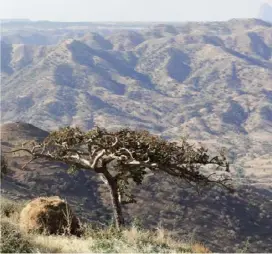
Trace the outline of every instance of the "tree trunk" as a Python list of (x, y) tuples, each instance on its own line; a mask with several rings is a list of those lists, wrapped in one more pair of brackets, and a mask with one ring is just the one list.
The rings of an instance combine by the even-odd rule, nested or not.
[(113, 213), (115, 222), (115, 225), (118, 231), (121, 227), (124, 226), (124, 219), (122, 211), (121, 200), (119, 200), (118, 186), (117, 183), (116, 179), (113, 178), (107, 170), (106, 169), (103, 173), (103, 174), (106, 179), (107, 180), (103, 182), (108, 186), (110, 193), (112, 204)]
[(118, 231), (121, 227), (124, 226), (124, 219), (122, 211), (121, 201), (119, 200), (119, 196), (118, 192), (117, 183), (114, 179), (113, 181), (109, 182), (109, 186), (111, 198), (113, 211), (114, 215), (115, 223), (115, 225)]

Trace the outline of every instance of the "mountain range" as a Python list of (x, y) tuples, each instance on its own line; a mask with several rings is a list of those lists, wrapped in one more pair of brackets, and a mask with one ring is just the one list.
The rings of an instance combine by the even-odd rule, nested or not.
[[(1, 138), (2, 148), (6, 151), (26, 140), (45, 137), (48, 132), (67, 125), (78, 126), (85, 130), (97, 125), (111, 129), (127, 126), (133, 128), (146, 129), (169, 140), (177, 140), (183, 136), (188, 136), (189, 141), (202, 143), (212, 151), (225, 146), (233, 177), (240, 191), (238, 196), (224, 194), (216, 191), (197, 198), (190, 191), (181, 190), (169, 180), (163, 180), (164, 191), (160, 192), (161, 178), (148, 179), (142, 190), (137, 190), (141, 202), (126, 211), (131, 219), (137, 215), (148, 225), (156, 226), (159, 221), (183, 236), (194, 230), (200, 240), (207, 241), (212, 250), (234, 251), (248, 240), (253, 251), (267, 252), (271, 246), (271, 218), (269, 213), (271, 209), (272, 145), (272, 24), (258, 19), (239, 20), (234, 19), (226, 22), (197, 22), (166, 24), (128, 24), (102, 25), (58, 24), (38, 23), (30, 26), (25, 24), (4, 24), (1, 42)], [(52, 164), (42, 161), (32, 165), (24, 173), (20, 168), (28, 159), (24, 156), (14, 155), (9, 158), (13, 173), (2, 184), (3, 194), (22, 199), (38, 195), (59, 194), (68, 198), (81, 214), (89, 219), (108, 217), (106, 192), (95, 177), (79, 173), (76, 177), (66, 174), (63, 165)], [(217, 201), (218, 192), (223, 197)]]
[[(159, 24), (140, 30), (114, 30), (107, 36), (85, 30), (81, 36), (66, 31), (65, 36), (57, 30), (47, 30), (41, 38), (31, 31), (35, 45), (17, 32), (10, 35), (4, 35), (1, 42), (2, 100), (1, 106), (2, 122), (19, 121), (31, 123), (40, 128), (49, 130), (68, 125), (78, 125), (85, 130), (97, 125), (112, 128), (127, 126), (135, 128), (143, 128), (169, 139), (175, 139), (189, 134), (189, 139), (205, 143), (209, 147), (218, 147), (219, 144), (226, 147), (235, 166), (252, 167), (271, 168), (272, 96), (272, 60), (272, 25), (260, 20), (231, 20), (227, 22), (189, 23), (177, 25)], [(50, 40), (57, 32), (65, 37), (55, 44), (45, 45), (39, 41)], [(255, 170), (249, 170), (250, 174), (255, 174)], [(264, 171), (261, 177), (268, 177)]]

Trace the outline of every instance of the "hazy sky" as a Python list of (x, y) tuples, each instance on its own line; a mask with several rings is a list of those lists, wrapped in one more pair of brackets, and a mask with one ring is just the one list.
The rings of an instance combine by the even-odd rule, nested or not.
[(234, 18), (252, 18), (257, 16), (262, 2), (270, 2), (272, 5), (272, 0), (0, 0), (0, 18), (20, 18), (35, 20), (70, 21), (179, 21), (200, 20), (204, 21), (209, 20), (224, 20)]

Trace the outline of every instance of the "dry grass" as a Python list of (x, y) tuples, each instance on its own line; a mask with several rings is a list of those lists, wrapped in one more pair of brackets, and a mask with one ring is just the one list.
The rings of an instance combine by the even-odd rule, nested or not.
[(6, 218), (4, 217), (10, 218), (13, 222), (17, 222), (19, 219), (19, 215), (21, 211), (25, 204), (25, 202), (15, 201), (7, 199), (8, 198), (1, 197), (0, 208), (0, 212), (1, 218)]
[(192, 245), (191, 248), (192, 252), (195, 253), (211, 253), (209, 249), (202, 244), (196, 243)]
[(32, 244), (30, 240), (30, 237), (24, 234), (19, 230), (18, 225), (12, 223), (12, 221), (5, 218), (1, 218), (1, 229), (0, 248), (0, 252), (3, 253), (12, 253), (17, 252), (24, 253), (28, 253), (32, 252), (33, 249)]
[[(32, 240), (33, 244), (45, 252), (58, 253), (83, 253), (83, 252), (87, 253), (94, 252), (98, 253), (102, 252), (125, 253), (192, 253), (192, 247), (188, 244), (176, 241), (171, 238), (170, 233), (162, 229), (159, 229), (154, 232), (146, 231), (131, 227), (133, 228), (126, 229), (120, 233), (115, 233), (110, 229), (99, 230), (91, 232), (92, 236), (81, 238), (57, 236), (33, 235)], [(202, 253), (208, 253), (210, 250), (199, 244), (193, 245), (195, 252)]]
[(210, 250), (199, 244), (193, 244), (185, 243), (181, 241), (177, 241), (173, 239), (170, 232), (162, 228), (159, 228), (154, 231), (144, 230), (134, 226), (127, 228), (120, 232), (111, 227), (104, 229), (95, 229), (87, 225), (83, 225), (84, 235), (81, 237), (58, 235), (49, 235), (33, 233), (26, 234), (20, 231), (19, 222), (19, 216), (22, 206), (22, 204), (17, 205), (16, 203), (6, 199), (3, 199), (1, 208), (1, 227), (5, 234), (1, 242), (1, 252), (5, 251), (12, 252), (25, 252), (48, 253), (99, 253), (103, 252), (124, 253), (193, 253), (191, 252), (206, 253)]
[(36, 247), (38, 252), (49, 253), (85, 253), (90, 252), (90, 251), (89, 247), (90, 243), (87, 239), (81, 238), (71, 237), (57, 236), (51, 235), (53, 236), (39, 235), (32, 235), (32, 244)]

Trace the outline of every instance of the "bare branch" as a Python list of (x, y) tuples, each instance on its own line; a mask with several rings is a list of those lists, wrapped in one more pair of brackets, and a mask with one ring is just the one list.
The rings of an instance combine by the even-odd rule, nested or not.
[(46, 147), (44, 143), (43, 148), (41, 152), (41, 154), (43, 154), (45, 150)]
[(100, 149), (100, 147), (98, 147), (94, 149), (95, 150), (91, 152), (91, 156), (94, 156)]
[(37, 145), (33, 146), (33, 147), (31, 151), (32, 154), (35, 153), (35, 149), (40, 148), (42, 146), (40, 145)]
[(37, 158), (33, 157), (28, 161), (28, 162), (23, 165), (22, 169), (26, 169), (24, 168), (34, 160)]
[(24, 148), (21, 148), (7, 152), (2, 152), (5, 153), (15, 153), (20, 151), (24, 151), (32, 155), (32, 151), (28, 149)]
[(92, 167), (89, 161), (83, 158), (80, 158), (79, 154), (75, 155), (68, 156), (66, 157), (69, 161), (69, 157), (75, 159), (86, 168), (86, 167), (88, 168), (92, 168)]
[(118, 152), (121, 151), (126, 151), (129, 155), (132, 160), (135, 160), (132, 154), (128, 149), (123, 147), (122, 149), (121, 147), (118, 151)]
[(145, 161), (143, 162), (146, 163), (150, 162), (150, 158), (148, 157), (149, 158)]
[(95, 168), (96, 167), (99, 160), (105, 153), (105, 149), (103, 149), (95, 158), (91, 166), (93, 168)]
[(115, 137), (115, 141), (112, 145), (112, 147), (115, 147), (116, 146), (118, 142), (118, 139), (119, 138)]
[(82, 152), (76, 149), (67, 149), (64, 151), (71, 152), (75, 153), (79, 155), (80, 155), (84, 156), (82, 155), (89, 156), (89, 153), (85, 152)]

